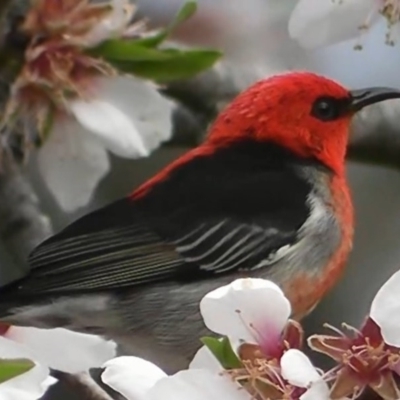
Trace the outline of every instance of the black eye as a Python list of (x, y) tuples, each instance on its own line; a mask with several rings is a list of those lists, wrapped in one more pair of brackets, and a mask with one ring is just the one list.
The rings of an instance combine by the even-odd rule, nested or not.
[(342, 102), (338, 99), (327, 97), (323, 97), (317, 99), (313, 104), (311, 112), (311, 115), (323, 121), (331, 121), (336, 119), (340, 117), (342, 113)]

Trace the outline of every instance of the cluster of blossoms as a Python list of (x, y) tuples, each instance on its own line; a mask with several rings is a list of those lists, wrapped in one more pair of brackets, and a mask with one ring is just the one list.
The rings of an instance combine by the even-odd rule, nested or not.
[[(290, 303), (279, 288), (272, 282), (259, 279), (239, 279), (206, 295), (200, 303), (200, 310), (206, 326), (218, 335), (223, 335), (224, 339), (203, 339), (206, 346), (200, 349), (193, 360), (189, 369), (168, 377), (154, 365), (135, 357), (123, 357), (107, 361), (102, 380), (129, 399), (158, 400), (172, 398), (220, 399), (225, 398), (241, 400), (305, 400), (354, 399), (361, 395), (368, 386), (384, 399), (396, 400), (400, 398), (400, 392), (394, 378), (400, 374), (400, 321), (394, 317), (400, 310), (400, 300), (398, 294), (400, 270), (384, 284), (373, 300), (369, 315), (360, 329), (344, 326), (345, 333), (331, 327), (333, 335), (313, 335), (306, 340), (312, 350), (326, 354), (335, 361), (335, 366), (329, 371), (324, 372), (314, 367), (307, 355), (303, 351), (303, 331), (299, 323), (289, 319), (291, 312)], [(141, 378), (142, 374), (146, 374), (146, 379)]]
[[(109, 63), (100, 57), (91, 56), (90, 50), (106, 40), (115, 37), (130, 37), (138, 34), (142, 24), (131, 24), (134, 8), (125, 0), (115, 0), (93, 4), (87, 0), (36, 0), (18, 28), (18, 33), (26, 38), (27, 44), (24, 50), (22, 67), (13, 85), (3, 120), (6, 131), (22, 135), (18, 142), (22, 142), (27, 150), (39, 146), (37, 157), (38, 166), (42, 176), (50, 191), (64, 210), (71, 211), (87, 203), (99, 181), (110, 169), (108, 151), (121, 157), (134, 158), (146, 156), (162, 142), (170, 138), (172, 103), (160, 95), (154, 83), (132, 76), (122, 75)], [(14, 129), (15, 122), (22, 121), (24, 129)], [(32, 126), (36, 127), (37, 133), (32, 134)]]
[[(400, 270), (384, 284), (373, 300), (369, 315), (360, 329), (344, 326), (344, 332), (332, 327), (333, 335), (311, 335), (307, 341), (312, 350), (326, 354), (335, 361), (335, 367), (325, 372), (315, 367), (304, 352), (304, 334), (300, 324), (290, 319), (291, 305), (279, 287), (270, 281), (259, 279), (240, 279), (207, 294), (200, 303), (200, 312), (208, 329), (222, 337), (201, 339), (205, 345), (197, 352), (188, 369), (169, 376), (154, 364), (140, 358), (128, 356), (112, 358), (115, 354), (115, 344), (93, 337), (60, 330), (44, 331), (32, 328), (10, 328), (0, 340), (0, 357), (12, 358), (29, 357), (35, 361), (35, 368), (0, 385), (0, 398), (5, 393), (8, 400), (20, 399), (33, 400), (39, 398), (53, 381), (49, 376), (47, 366), (69, 372), (76, 372), (103, 364), (102, 381), (130, 400), (189, 399), (208, 400), (226, 398), (233, 400), (341, 400), (358, 398), (368, 386), (385, 400), (396, 400), (400, 398), (400, 392), (395, 380), (400, 374), (400, 321), (393, 317), (400, 312), (400, 300), (398, 294)], [(57, 353), (50, 344), (60, 340), (75, 347), (66, 359), (54, 359)], [(77, 362), (85, 358), (84, 364)]]
[[(35, 400), (41, 398), (44, 394), (56, 381), (50, 374), (50, 368), (71, 374), (87, 372), (91, 368), (99, 367), (105, 362), (115, 357), (117, 345), (111, 341), (106, 341), (96, 336), (76, 333), (60, 328), (48, 330), (34, 328), (0, 325), (0, 360), (12, 363), (13, 368), (26, 365), (25, 372), (7, 380), (2, 378), (6, 377), (7, 365), (1, 364), (0, 398), (6, 400)], [(62, 344), (63, 353), (60, 353), (60, 344)]]
[(106, 362), (102, 380), (130, 400), (137, 399), (150, 400), (195, 398), (200, 400), (228, 398), (236, 400), (305, 400), (354, 399), (361, 395), (368, 386), (385, 400), (395, 400), (400, 398), (400, 392), (394, 378), (400, 374), (400, 321), (393, 317), (400, 312), (400, 300), (398, 293), (400, 270), (384, 284), (373, 300), (369, 315), (360, 329), (345, 326), (345, 333), (331, 327), (334, 335), (312, 335), (307, 341), (310, 349), (326, 354), (335, 361), (335, 366), (329, 371), (324, 372), (314, 367), (307, 355), (303, 351), (303, 332), (300, 324), (290, 319), (291, 305), (281, 290), (272, 282), (259, 279), (239, 279), (206, 295), (200, 303), (200, 310), (206, 326), (218, 335), (223, 335), (224, 339), (202, 339), (206, 346), (199, 350), (188, 369), (168, 377), (157, 367), (141, 359), (133, 357), (122, 357)]
[[(72, 211), (87, 204), (99, 182), (110, 170), (109, 152), (121, 157), (136, 158), (147, 156), (163, 142), (170, 139), (172, 129), (171, 118), (175, 104), (159, 93), (157, 85), (150, 81), (135, 76), (135, 72), (146, 70), (143, 65), (138, 69), (126, 68), (130, 60), (158, 62), (160, 70), (165, 69), (160, 60), (169, 60), (173, 53), (157, 53), (154, 48), (147, 48), (141, 44), (135, 47), (136, 54), (133, 58), (124, 53), (135, 40), (148, 36), (141, 22), (131, 23), (136, 9), (126, 0), (106, 0), (99, 2), (84, 0), (32, 0), (32, 6), (18, 26), (19, 43), (23, 42), (22, 49), (16, 49), (17, 56), (7, 62), (19, 71), (11, 89), (11, 95), (3, 114), (1, 146), (9, 142), (25, 149), (37, 148), (37, 164), (44, 181), (59, 204), (66, 211)], [(397, 41), (400, 15), (400, 0), (298, 0), (289, 22), (289, 34), (305, 48), (313, 48), (364, 35), (380, 19), (385, 19), (387, 26), (386, 43), (393, 44)], [(119, 63), (113, 63), (98, 51), (102, 44), (108, 43), (116, 38), (127, 41), (129, 46), (120, 46), (120, 41), (108, 54), (116, 57)], [(359, 38), (355, 47), (362, 47)], [(132, 71), (128, 76), (120, 71)]]
[[(135, 7), (127, 0), (106, 0), (94, 2), (87, 0), (31, 0), (31, 7), (10, 32), (6, 45), (12, 49), (1, 56), (7, 61), (0, 68), (10, 69), (16, 77), (10, 88), (10, 95), (3, 112), (1, 130), (0, 153), (16, 147), (19, 154), (28, 154), (32, 148), (37, 148), (37, 163), (41, 174), (51, 193), (65, 211), (72, 211), (87, 204), (98, 183), (110, 169), (109, 152), (124, 158), (138, 158), (147, 156), (163, 142), (171, 138), (172, 130), (172, 113), (175, 107), (173, 102), (159, 93), (159, 82), (189, 76), (205, 69), (216, 61), (221, 54), (211, 50), (158, 48), (175, 26), (191, 16), (196, 8), (192, 1), (184, 5), (167, 28), (146, 33), (143, 21), (134, 22)], [(181, 68), (175, 68), (178, 61)], [(191, 67), (186, 71), (187, 63)]]
[[(136, 10), (128, 0), (104, 0), (96, 3), (86, 0), (31, 0), (32, 6), (17, 27), (18, 43), (23, 42), (22, 48), (13, 49), (8, 63), (19, 72), (11, 89), (11, 95), (3, 114), (2, 135), (0, 145), (8, 150), (4, 143), (17, 143), (26, 150), (37, 148), (37, 164), (42, 176), (50, 191), (64, 211), (72, 211), (87, 204), (99, 182), (110, 170), (109, 152), (121, 157), (136, 158), (147, 156), (162, 143), (170, 139), (172, 129), (171, 118), (175, 104), (159, 93), (157, 85), (147, 79), (139, 78), (134, 74), (147, 68), (132, 69), (126, 68), (130, 60), (158, 62), (162, 71), (161, 59), (167, 61), (173, 52), (160, 53), (141, 45), (135, 47), (136, 55), (132, 58), (125, 53), (133, 42), (149, 35), (142, 22), (131, 23)], [(361, 47), (361, 39), (379, 19), (384, 19), (387, 25), (386, 43), (393, 45), (397, 41), (400, 16), (400, 0), (298, 0), (289, 22), (289, 34), (305, 48), (314, 48), (357, 37), (356, 48)], [(120, 41), (108, 54), (117, 57), (115, 64), (97, 50), (115, 39), (128, 42), (129, 46), (120, 46)], [(210, 62), (197, 72), (214, 63)]]

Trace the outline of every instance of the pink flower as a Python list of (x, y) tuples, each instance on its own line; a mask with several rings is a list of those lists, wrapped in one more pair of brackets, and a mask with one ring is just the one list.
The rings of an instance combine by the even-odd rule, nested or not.
[(399, 293), (400, 281), (400, 271), (392, 276), (380, 289), (373, 300), (369, 316), (359, 330), (345, 325), (346, 333), (335, 329), (337, 335), (314, 335), (309, 338), (309, 344), (312, 349), (327, 355), (337, 362), (337, 366), (327, 374), (334, 382), (331, 391), (331, 399), (339, 399), (345, 396), (357, 396), (368, 386), (384, 399), (389, 400), (396, 400), (400, 398), (400, 392), (395, 381), (395, 374), (399, 375), (400, 369), (400, 323), (398, 317), (400, 310), (400, 297)]

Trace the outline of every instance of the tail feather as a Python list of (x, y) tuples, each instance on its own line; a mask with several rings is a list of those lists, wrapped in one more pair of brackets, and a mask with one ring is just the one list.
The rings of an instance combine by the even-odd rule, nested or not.
[(0, 334), (7, 324), (19, 326), (27, 326), (47, 329), (60, 327), (76, 331), (101, 335), (105, 334), (116, 323), (115, 318), (110, 311), (110, 297), (104, 294), (91, 294), (74, 297), (61, 297), (32, 302), (29, 298), (22, 299), (25, 301), (18, 300), (18, 304), (12, 302), (8, 303), (1, 298), (0, 309)]

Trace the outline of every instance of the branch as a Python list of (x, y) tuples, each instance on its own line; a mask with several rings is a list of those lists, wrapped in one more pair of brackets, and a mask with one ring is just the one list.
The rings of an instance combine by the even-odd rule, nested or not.
[[(0, 174), (0, 287), (22, 277), (28, 273), (29, 267), (26, 261), (29, 254), (36, 245), (52, 234), (51, 220), (40, 210), (38, 199), (32, 187), (22, 173), (17, 163), (24, 156), (17, 151), (20, 146), (16, 146), (17, 152), (13, 155), (2, 152), (0, 159), (1, 163)], [(0, 106), (4, 104), (7, 99), (9, 91), (8, 83), (13, 81), (13, 71), (8, 69), (6, 60), (9, 54), (10, 38), (15, 20), (25, 13), (29, 5), (29, 1), (21, 0), (0, 0)], [(79, 398), (83, 400), (113, 400), (88, 374), (79, 374), (73, 375), (59, 372), (58, 378), (73, 389)], [(16, 134), (12, 137), (22, 137)], [(14, 129), (20, 129), (17, 125)]]
[(391, 100), (385, 102), (376, 104), (366, 108), (359, 113), (354, 119), (350, 138), (349, 153), (349, 159), (366, 163), (391, 167), (400, 169), (400, 125), (398, 121), (400, 120), (400, 100)]
[(226, 61), (218, 63), (212, 68), (205, 72), (191, 79), (172, 83), (165, 89), (165, 93), (177, 100), (181, 102), (187, 107), (196, 112), (209, 113), (213, 111), (219, 110), (229, 102), (235, 96), (254, 82), (273, 72), (263, 69), (259, 69), (251, 67), (237, 66)]
[(4, 19), (6, 15), (12, 0), (2, 0), (0, 3), (0, 23), (3, 23)]
[[(38, 199), (33, 189), (22, 173), (14, 158), (4, 150), (0, 155), (0, 285), (4, 285), (24, 275), (28, 272), (27, 258), (32, 249), (52, 233), (50, 220), (43, 214), (39, 207)], [(2, 0), (0, 4), (0, 53), (4, 52), (8, 42), (7, 38), (16, 16), (21, 15), (29, 4), (29, 2), (18, 0)], [(0, 105), (4, 106), (9, 94), (9, 78), (8, 71), (0, 70)], [(16, 125), (12, 136), (17, 138), (22, 136), (17, 133), (21, 127)], [(5, 134), (1, 131), (0, 135)]]
[[(185, 112), (180, 111), (175, 114), (175, 127), (174, 138), (170, 144), (188, 145), (188, 139), (192, 146), (198, 144), (202, 139), (208, 126), (213, 120), (219, 111), (240, 92), (257, 80), (265, 76), (273, 71), (246, 69), (237, 67), (226, 62), (222, 62), (212, 69), (193, 79), (182, 82), (176, 82), (169, 85), (164, 92), (182, 104)], [(363, 110), (354, 119), (351, 130), (348, 159), (371, 164), (400, 168), (400, 123), (400, 100), (391, 100), (370, 106)]]
[[(12, 261), (13, 268), (0, 261), (0, 270), (3, 275), (6, 270), (11, 276), (5, 278), (10, 281), (20, 277), (27, 272), (28, 268), (26, 260), (31, 250), (40, 242), (49, 236), (52, 232), (51, 224), (49, 218), (42, 213), (39, 207), (38, 199), (31, 186), (22, 174), (17, 165), (13, 162), (11, 157), (5, 157), (2, 161), (2, 169), (0, 173), (0, 240), (7, 251), (8, 259)], [(5, 285), (4, 277), (2, 276), (1, 284)]]
[(162, 92), (176, 101), (180, 105), (174, 114), (174, 127), (173, 138), (167, 145), (171, 145), (192, 147), (198, 145), (203, 140), (209, 125), (214, 119), (220, 110), (232, 100), (236, 95), (254, 82), (273, 72), (262, 69), (258, 69), (250, 67), (237, 66), (226, 62), (220, 62), (207, 71), (191, 79), (177, 82), (173, 82), (163, 89)]

